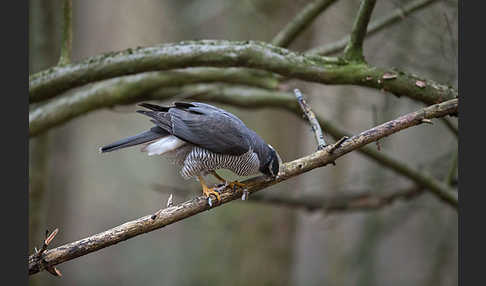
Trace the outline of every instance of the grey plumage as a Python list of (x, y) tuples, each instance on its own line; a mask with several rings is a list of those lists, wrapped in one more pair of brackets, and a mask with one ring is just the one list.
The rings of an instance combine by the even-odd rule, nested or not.
[(136, 135), (118, 141), (101, 148), (100, 152), (108, 152), (127, 147), (144, 144), (142, 150), (151, 155), (164, 155), (181, 168), (181, 176), (187, 179), (196, 176), (206, 175), (218, 169), (228, 169), (241, 176), (251, 175), (260, 172), (272, 177), (277, 175), (280, 164), (280, 159), (277, 153), (270, 145), (266, 144), (260, 136), (250, 129), (236, 116), (224, 110), (205, 103), (193, 102), (175, 102), (173, 106), (162, 106), (146, 103), (139, 104), (149, 110), (138, 110), (138, 112), (149, 117), (156, 126), (149, 130)]

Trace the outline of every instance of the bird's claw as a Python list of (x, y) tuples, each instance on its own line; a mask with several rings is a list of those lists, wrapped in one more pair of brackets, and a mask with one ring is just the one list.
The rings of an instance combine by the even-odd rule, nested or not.
[(207, 197), (209, 206), (212, 207), (213, 205), (213, 201), (212, 197), (213, 195), (216, 199), (216, 202), (220, 202), (221, 201), (221, 197), (217, 189), (215, 188), (208, 188), (208, 189), (204, 191), (204, 195)]
[(246, 189), (244, 189), (243, 192), (241, 199), (243, 200), (247, 200), (247, 199), (249, 195), (249, 191)]

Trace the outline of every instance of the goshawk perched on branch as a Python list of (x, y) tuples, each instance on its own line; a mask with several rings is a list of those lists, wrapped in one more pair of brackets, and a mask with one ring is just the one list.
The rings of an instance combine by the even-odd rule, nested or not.
[(236, 187), (234, 186), (245, 187), (239, 182), (228, 182), (214, 171), (220, 169), (228, 169), (240, 176), (246, 176), (260, 172), (273, 178), (277, 176), (281, 162), (277, 152), (258, 135), (234, 115), (224, 110), (211, 105), (197, 102), (175, 102), (173, 106), (166, 107), (142, 102), (140, 106), (150, 109), (136, 111), (152, 118), (151, 120), (156, 126), (147, 131), (115, 142), (100, 148), (100, 152), (108, 152), (127, 147), (143, 144), (141, 151), (146, 152), (150, 155), (165, 155), (174, 163), (180, 167), (180, 173), (183, 178), (187, 179), (197, 176), (202, 186), (203, 192), (211, 204), (210, 195), (214, 195), (218, 202), (221, 198), (215, 188), (209, 188), (202, 177), (211, 174), (227, 186)]

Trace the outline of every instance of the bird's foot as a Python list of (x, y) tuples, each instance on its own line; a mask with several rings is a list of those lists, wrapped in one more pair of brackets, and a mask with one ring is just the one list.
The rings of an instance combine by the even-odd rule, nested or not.
[(249, 185), (241, 183), (237, 181), (230, 182), (226, 181), (222, 184), (217, 185), (219, 186), (213, 188), (213, 190), (219, 193), (220, 192), (224, 190), (228, 187), (234, 191), (236, 191), (237, 188), (241, 188), (243, 189), (243, 193), (241, 198), (242, 200), (246, 200), (247, 199), (249, 195), (248, 186)]
[(216, 202), (220, 202), (221, 201), (221, 197), (219, 193), (216, 189), (217, 188), (211, 188), (205, 187), (207, 188), (203, 188), (203, 194), (207, 197), (208, 201), (208, 204), (212, 207), (213, 204), (211, 195), (212, 195), (216, 198)]
[(244, 189), (248, 188), (247, 187), (247, 185), (239, 182), (238, 181), (235, 181), (228, 183), (228, 187), (229, 186), (234, 190), (238, 189), (236, 188), (238, 187)]

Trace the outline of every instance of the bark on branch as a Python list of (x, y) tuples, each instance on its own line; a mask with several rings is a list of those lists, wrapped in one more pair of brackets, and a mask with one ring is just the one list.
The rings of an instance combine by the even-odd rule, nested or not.
[(201, 66), (226, 67), (243, 67), (260, 69), (279, 74), (286, 77), (327, 84), (349, 84), (374, 88), (392, 93), (398, 96), (406, 96), (423, 102), (427, 104), (433, 104), (457, 97), (457, 91), (450, 87), (406, 73), (391, 69), (386, 69), (360, 64), (346, 63), (342, 59), (300, 54), (262, 42), (247, 41), (243, 42), (237, 42), (221, 40), (204, 40), (170, 44), (165, 44), (153, 47), (130, 49), (120, 52), (105, 54), (86, 59), (80, 62), (59, 67), (54, 67), (33, 75), (29, 79), (29, 98), (31, 102), (36, 102), (55, 95), (72, 88), (92, 82), (125, 75), (152, 71)]
[[(144, 233), (155, 230), (210, 209), (206, 199), (202, 197), (198, 197), (192, 200), (164, 209), (158, 213), (157, 218), (153, 219), (151, 214), (103, 232), (47, 251), (39, 258), (34, 254), (29, 257), (29, 275), (37, 273), (47, 268), (112, 245)], [(253, 193), (319, 167), (325, 166), (342, 156), (365, 145), (402, 130), (423, 123), (423, 119), (429, 119), (457, 113), (459, 100), (455, 99), (435, 105), (410, 113), (361, 133), (346, 140), (330, 154), (327, 150), (334, 147), (330, 145), (322, 150), (290, 162), (283, 164), (281, 172), (274, 181), (264, 177), (257, 177), (244, 182), (250, 185), (248, 192)], [(220, 205), (241, 197), (242, 191), (223, 190), (221, 194), (222, 201)], [(443, 194), (442, 199), (453, 207), (457, 208), (457, 199), (451, 194)]]
[(241, 68), (230, 68), (226, 69), (214, 68), (188, 68), (188, 69), (157, 72), (150, 72), (120, 77), (99, 82), (76, 89), (71, 90), (60, 96), (30, 109), (29, 116), (29, 136), (35, 136), (49, 129), (73, 118), (97, 109), (109, 107), (119, 104), (126, 104), (146, 99), (147, 94), (154, 90), (163, 87), (180, 86), (203, 82), (226, 82), (272, 89), (276, 89), (279, 81), (274, 77), (269, 77), (267, 73), (260, 71)]

